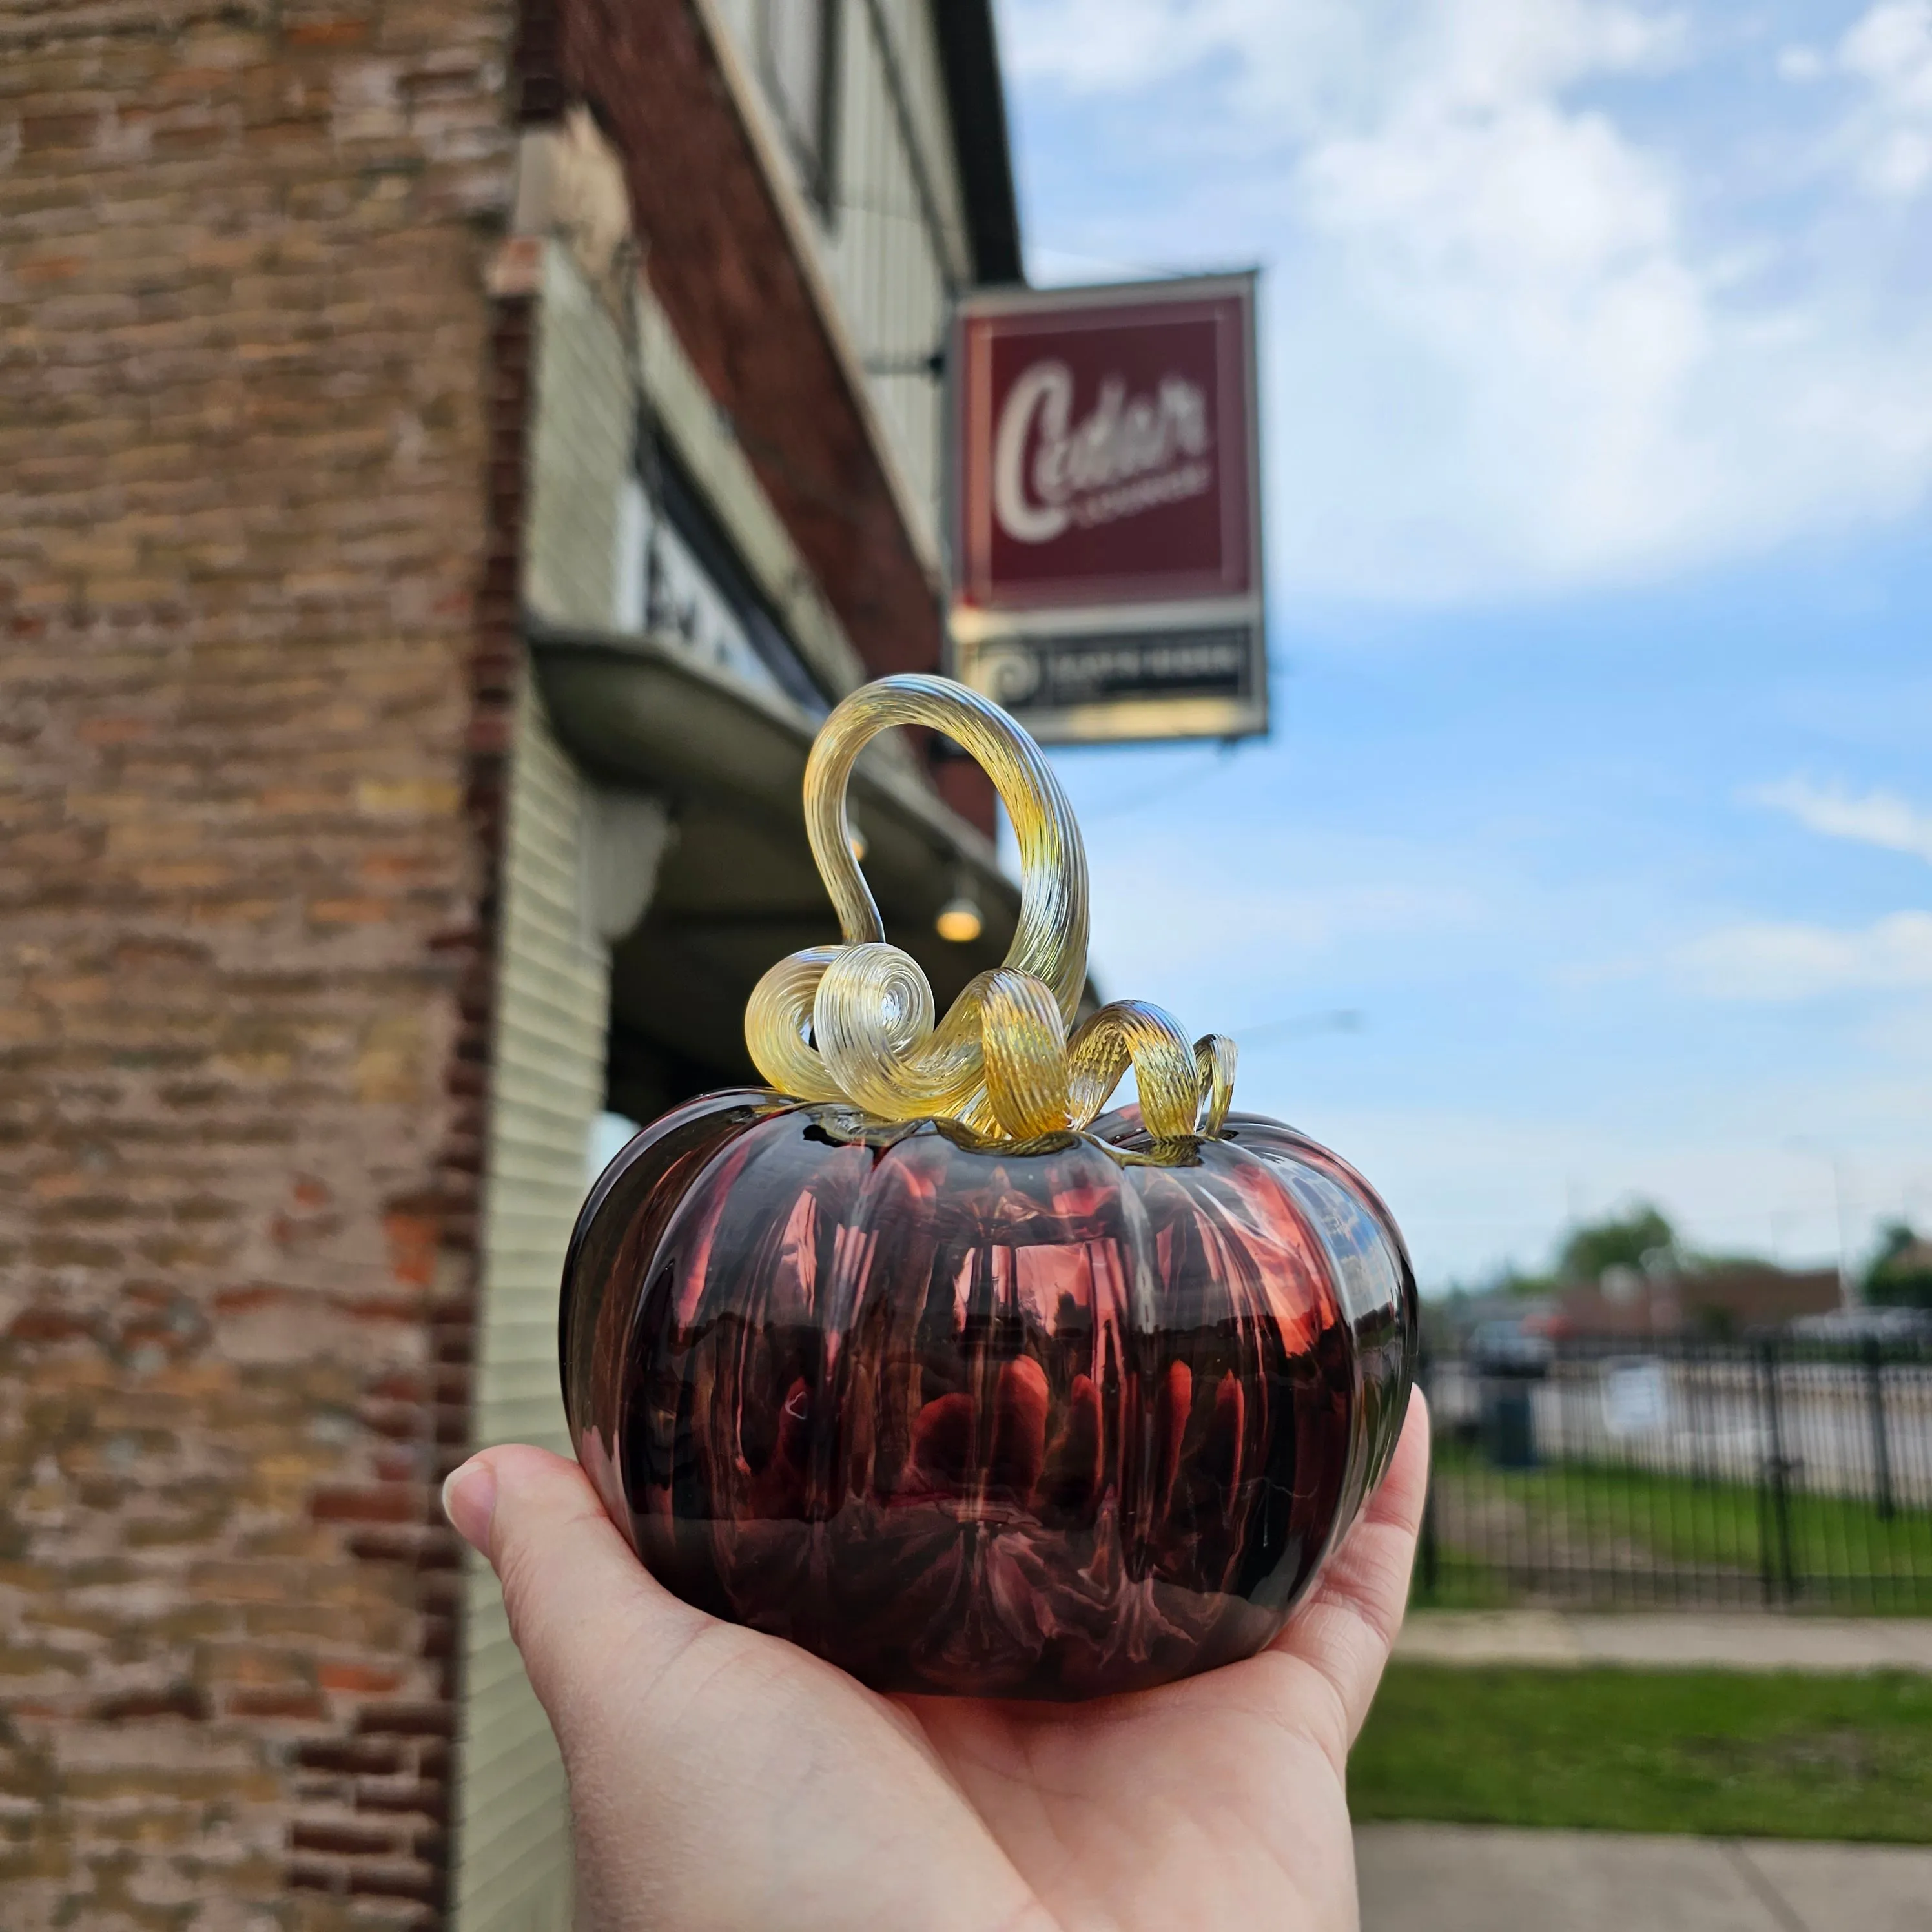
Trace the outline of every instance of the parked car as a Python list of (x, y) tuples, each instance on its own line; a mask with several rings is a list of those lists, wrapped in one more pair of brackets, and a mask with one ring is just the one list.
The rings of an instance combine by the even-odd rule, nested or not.
[(1874, 1306), (1842, 1310), (1800, 1318), (1789, 1323), (1788, 1331), (1792, 1336), (1808, 1340), (1837, 1342), (1909, 1342), (1932, 1340), (1932, 1311), (1906, 1306)]

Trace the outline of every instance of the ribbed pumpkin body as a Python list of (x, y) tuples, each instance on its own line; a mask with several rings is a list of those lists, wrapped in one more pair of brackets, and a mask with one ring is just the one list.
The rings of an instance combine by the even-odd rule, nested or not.
[(944, 1123), (881, 1127), (849, 1110), (741, 1090), (705, 1096), (645, 1129), (611, 1164), (584, 1207), (566, 1264), (560, 1325), (566, 1403), (578, 1455), (646, 1567), (680, 1596), (720, 1616), (792, 1640), (880, 1689), (1067, 1699), (1144, 1688), (1253, 1653), (1276, 1634), (1388, 1463), (1407, 1402), (1418, 1333), (1414, 1282), (1394, 1222), (1352, 1169), (1278, 1123), (1237, 1114), (1220, 1137), (1155, 1148), (1132, 1110), (1022, 1148), (986, 1143)]

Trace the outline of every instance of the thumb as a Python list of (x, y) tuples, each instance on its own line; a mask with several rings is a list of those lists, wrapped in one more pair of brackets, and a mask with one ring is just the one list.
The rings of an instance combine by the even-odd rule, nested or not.
[(443, 1509), (458, 1533), (489, 1560), (501, 1583), (512, 1632), (536, 1691), (567, 1750), (593, 1726), (608, 1695), (614, 1658), (644, 1655), (658, 1669), (667, 1668), (713, 1621), (669, 1593), (644, 1570), (578, 1466), (544, 1449), (511, 1444), (481, 1451), (452, 1472), (443, 1486)]
[(452, 1474), (444, 1490), (449, 1520), (494, 1566), (530, 1678), (558, 1736), (570, 1778), (581, 1922), (603, 1928), (782, 1925), (816, 1932), (849, 1932), (855, 1924), (956, 1928), (1018, 1924), (1028, 1897), (1022, 1882), (907, 1721), (835, 1670), (779, 1640), (716, 1621), (677, 1599), (644, 1571), (578, 1467), (545, 1450), (511, 1444), (482, 1451)]

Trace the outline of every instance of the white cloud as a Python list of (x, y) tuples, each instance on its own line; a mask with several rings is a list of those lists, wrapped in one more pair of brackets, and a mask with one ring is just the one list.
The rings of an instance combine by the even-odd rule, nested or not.
[(1711, 933), (1684, 949), (1679, 962), (1700, 989), (1718, 998), (1771, 1001), (1796, 1000), (1838, 992), (1932, 988), (1932, 913), (1907, 910), (1888, 915), (1862, 928), (1846, 930), (1799, 922), (1761, 922), (1742, 923)]
[[(1890, 914), (1862, 928), (1845, 930), (1801, 922), (1747, 922), (1708, 934), (1684, 950), (1679, 962), (1702, 991), (1722, 998), (1789, 1001), (1846, 991), (1893, 991), (1932, 987), (1932, 913), (1908, 909)], [(1748, 792), (1750, 800), (1787, 814), (1808, 829), (1824, 836), (1879, 847), (1932, 862), (1932, 817), (1894, 794), (1880, 792), (1856, 795), (1796, 778)]]
[[(1924, 1094), (1928, 1090), (1928, 1077), (1932, 1076), (1932, 999), (1915, 1001), (1883, 1003), (1860, 1028), (1859, 1041), (1867, 1050), (1916, 1076), (1922, 1158), (1928, 1152), (1924, 1148)], [(1926, 1177), (1928, 1208), (1932, 1206), (1932, 1161), (1928, 1161)]]
[(1841, 69), (1864, 84), (1868, 95), (1855, 133), (1863, 178), (1869, 188), (1882, 196), (1909, 199), (1932, 183), (1932, 0), (1880, 0), (1846, 33), (1837, 51)]
[[(1102, 232), (1034, 222), (1041, 242), (1123, 260), (1268, 258), (1274, 553), (1294, 590), (1378, 598), (1458, 598), (1648, 574), (1750, 551), (1804, 530), (1906, 512), (1932, 480), (1932, 316), (1899, 290), (1895, 257), (1820, 205), (1766, 227), (1752, 162), (1710, 152), (1714, 134), (1677, 112), (1637, 123), (1622, 104), (1662, 69), (1715, 59), (1682, 14), (1594, 0), (1011, 0), (1003, 24), (1022, 90), (1126, 103), (1137, 142), (1163, 157), (1170, 186)], [(1834, 65), (1885, 102), (1886, 140), (1912, 135), (1922, 84), (1916, 51), (1932, 0), (1885, 0), (1833, 50)], [(1894, 142), (1882, 166), (1902, 182), (1916, 151)], [(1807, 193), (1844, 195), (1837, 177)]]
[[(1316, 962), (1355, 946), (1434, 939), (1480, 928), (1484, 897), (1454, 856), (1395, 842), (1304, 831), (1289, 835), (1234, 835), (1204, 850), (1198, 842), (1143, 830), (1123, 835), (1097, 827), (1088, 842), (1094, 921), (1093, 951), (1110, 994), (1172, 1000), (1187, 994), (1224, 998), (1234, 987), (1250, 988), (1250, 1000), (1279, 1000)], [(1222, 1028), (1271, 1017), (1264, 1012), (1224, 1012), (1201, 1020)], [(1115, 983), (1128, 970), (1134, 983)]]
[(1052, 81), (1078, 94), (1106, 94), (1159, 87), (1184, 70), (1221, 59), (1231, 63), (1243, 106), (1294, 116), (1303, 134), (1354, 112), (1374, 113), (1394, 97), (1434, 88), (1480, 103), (1574, 80), (1595, 70), (1658, 65), (1680, 54), (1687, 37), (1682, 16), (1605, 0), (1014, 0), (1002, 9), (1002, 36), (1012, 70), (1022, 81)]
[(1856, 796), (1796, 778), (1757, 788), (1747, 795), (1754, 802), (1786, 812), (1808, 829), (1822, 835), (1868, 844), (1932, 861), (1932, 813), (1920, 811), (1901, 797), (1883, 792)]
[(1009, 7), (1001, 26), (1004, 48), (1011, 70), (1022, 80), (1053, 80), (1078, 93), (1098, 94), (1138, 89), (1172, 68), (1177, 45), (1186, 46), (1192, 58), (1227, 44), (1227, 14), (1238, 10), (1223, 5), (1192, 9), (1182, 0), (1049, 0), (1049, 4)]

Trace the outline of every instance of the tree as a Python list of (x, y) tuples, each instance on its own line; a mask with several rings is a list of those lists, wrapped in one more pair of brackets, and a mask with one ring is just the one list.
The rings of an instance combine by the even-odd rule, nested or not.
[(1606, 1270), (1618, 1266), (1640, 1269), (1658, 1256), (1673, 1253), (1676, 1246), (1676, 1233), (1666, 1217), (1652, 1204), (1635, 1202), (1620, 1214), (1576, 1226), (1570, 1232), (1558, 1252), (1556, 1273), (1565, 1282), (1591, 1283), (1599, 1282)]
[(1932, 1241), (1920, 1237), (1910, 1225), (1900, 1220), (1888, 1225), (1882, 1232), (1880, 1247), (1864, 1279), (1864, 1298), (1872, 1305), (1908, 1306), (1932, 1310)]

